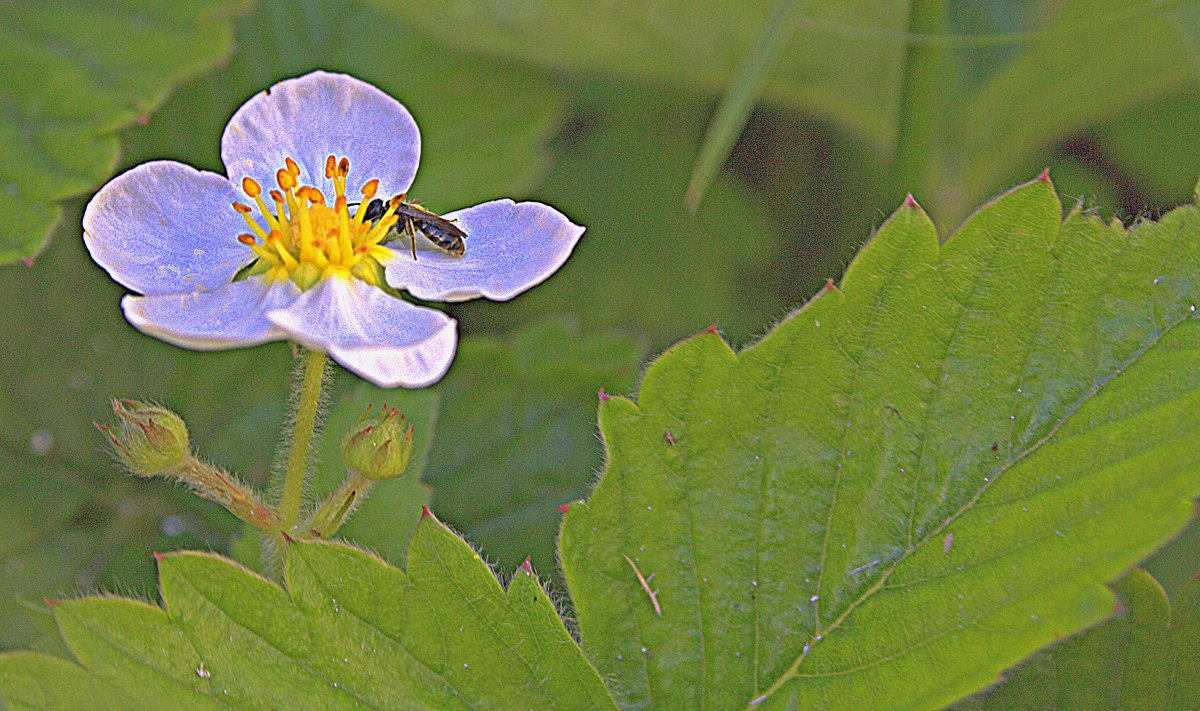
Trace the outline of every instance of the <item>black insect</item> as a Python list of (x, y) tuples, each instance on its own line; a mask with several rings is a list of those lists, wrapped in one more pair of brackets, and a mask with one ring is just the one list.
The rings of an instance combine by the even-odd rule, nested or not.
[(428, 239), (433, 245), (454, 256), (463, 256), (465, 252), (465, 239), (468, 234), (451, 221), (428, 210), (416, 203), (405, 201), (405, 194), (399, 194), (386, 203), (378, 198), (370, 200), (364, 214), (364, 221), (374, 221), (380, 219), (385, 213), (388, 207), (394, 207), (399, 220), (388, 235), (404, 235), (410, 240), (414, 261), (416, 258), (416, 242), (415, 237), (418, 232)]

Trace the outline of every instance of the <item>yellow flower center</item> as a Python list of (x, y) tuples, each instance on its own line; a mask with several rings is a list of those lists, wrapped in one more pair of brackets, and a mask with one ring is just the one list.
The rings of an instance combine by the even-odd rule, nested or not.
[(242, 215), (252, 232), (238, 235), (238, 240), (252, 249), (258, 258), (246, 274), (251, 275), (265, 274), (269, 280), (290, 280), (303, 290), (328, 277), (359, 278), (378, 287), (384, 284), (381, 263), (392, 256), (392, 251), (380, 245), (398, 219), (391, 204), (380, 219), (370, 222), (363, 220), (367, 204), (377, 193), (378, 179), (369, 180), (361, 188), (362, 198), (353, 215), (349, 213), (346, 191), (349, 161), (345, 156), (338, 160), (331, 155), (326, 158), (325, 177), (333, 181), (335, 192), (332, 208), (326, 204), (325, 195), (317, 188), (299, 183), (300, 168), (289, 156), (276, 174), (278, 189), (267, 193), (274, 204), (273, 210), (265, 203), (261, 186), (251, 177), (242, 178), (242, 190), (255, 202), (265, 226), (253, 215), (254, 208), (243, 203), (233, 202), (233, 209)]

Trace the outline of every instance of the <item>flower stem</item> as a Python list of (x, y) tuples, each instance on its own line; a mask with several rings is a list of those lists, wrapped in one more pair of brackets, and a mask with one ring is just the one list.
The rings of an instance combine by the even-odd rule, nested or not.
[(317, 351), (308, 351), (300, 393), (291, 435), (291, 445), (287, 461), (282, 492), (279, 504), (279, 515), (282, 531), (289, 531), (296, 524), (299, 514), (303, 492), (304, 478), (308, 464), (319, 405), (321, 390), (326, 371), (327, 358), (325, 354)]

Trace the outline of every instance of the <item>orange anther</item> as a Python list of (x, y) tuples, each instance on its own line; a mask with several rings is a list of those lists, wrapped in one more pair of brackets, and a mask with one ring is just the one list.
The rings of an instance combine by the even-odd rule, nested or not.
[(248, 246), (253, 246), (256, 242), (255, 238), (251, 235), (247, 233), (244, 233), (237, 236), (238, 241)]
[(261, 194), (261, 187), (254, 179), (247, 176), (242, 179), (242, 187), (245, 193), (252, 198), (256, 197)]
[(336, 170), (336, 159), (332, 154), (326, 157), (325, 166), (325, 178), (332, 178)]
[(296, 187), (296, 179), (290, 172), (284, 169), (279, 169), (277, 172), (276, 177), (279, 187), (285, 191), (289, 191)]
[(338, 164), (338, 172), (339, 176), (344, 178), (348, 175), (350, 163), (347, 157), (342, 157)]
[(233, 209), (238, 212), (244, 214), (249, 214), (253, 209), (249, 206), (241, 203), (235, 202), (232, 205)]
[(282, 203), (286, 201), (282, 193), (277, 190), (273, 189), (269, 192), (270, 197), (277, 203)]
[(362, 189), (362, 193), (364, 200), (368, 200), (374, 197), (378, 189), (379, 183), (379, 179), (372, 179), (363, 185)]
[(289, 172), (291, 172), (294, 176), (299, 177), (300, 173), (300, 169), (298, 165), (294, 160), (289, 157), (285, 157), (285, 164)]

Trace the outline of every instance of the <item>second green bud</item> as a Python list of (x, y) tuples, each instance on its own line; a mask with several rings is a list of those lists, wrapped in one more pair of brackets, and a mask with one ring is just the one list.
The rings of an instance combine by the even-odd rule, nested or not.
[(396, 409), (385, 407), (377, 412), (368, 411), (343, 439), (342, 448), (343, 464), (351, 471), (371, 480), (384, 480), (400, 477), (407, 471), (413, 453), (413, 428)]

